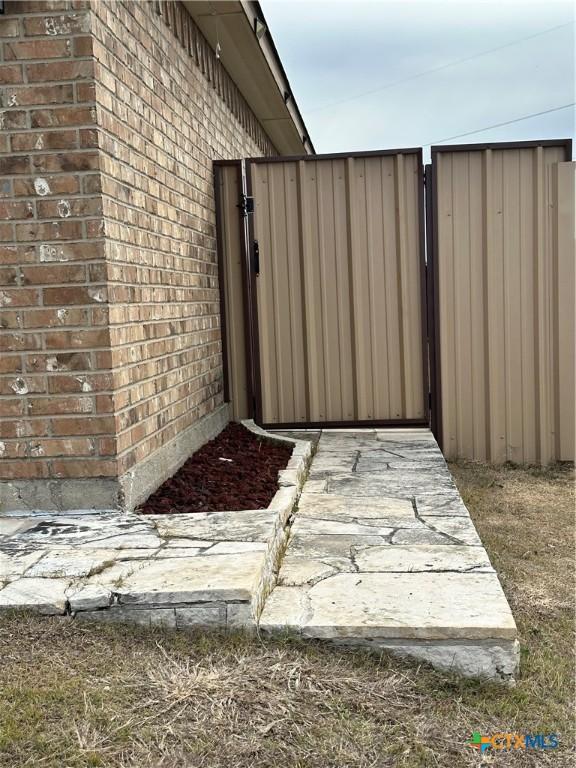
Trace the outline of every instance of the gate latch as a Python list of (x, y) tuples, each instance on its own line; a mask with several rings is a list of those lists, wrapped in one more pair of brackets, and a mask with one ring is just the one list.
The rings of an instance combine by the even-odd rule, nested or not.
[(255, 274), (258, 275), (260, 271), (260, 266), (259, 245), (258, 240), (253, 240), (253, 269)]
[(237, 206), (240, 210), (241, 215), (244, 217), (254, 212), (254, 199), (252, 196), (248, 196), (244, 194), (241, 194), (240, 201)]

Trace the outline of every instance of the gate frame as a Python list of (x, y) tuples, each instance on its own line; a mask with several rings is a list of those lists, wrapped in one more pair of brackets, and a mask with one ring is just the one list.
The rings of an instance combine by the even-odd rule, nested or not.
[(500, 150), (544, 147), (565, 147), (565, 161), (572, 162), (572, 139), (547, 139), (503, 142), (484, 142), (465, 144), (444, 144), (431, 146), (431, 163), (426, 165), (426, 181), (430, 180), (430, 184), (426, 184), (427, 222), (428, 264), (432, 266), (429, 272), (428, 291), (429, 315), (431, 390), (431, 429), (442, 451), (443, 445), (442, 414), (442, 391), (440, 345), (439, 294), (438, 225), (437, 155), (446, 152), (458, 152), (483, 151), (489, 149)]
[(254, 421), (265, 429), (309, 429), (395, 427), (430, 427), (430, 388), (429, 365), (429, 345), (427, 315), (426, 242), (424, 195), (424, 178), (423, 151), (421, 147), (413, 147), (383, 150), (286, 156), (262, 156), (245, 159), (247, 195), (253, 198), (252, 165), (274, 163), (392, 156), (406, 154), (415, 154), (418, 158), (418, 181), (419, 195), (418, 200), (420, 285), (423, 397), (424, 417), (420, 419), (392, 419), (318, 422), (308, 421), (275, 423), (264, 423), (262, 419), (262, 389), (259, 342), (259, 326), (257, 302), (257, 286), (254, 265), (254, 254), (255, 232), (254, 222), (255, 210), (248, 218), (248, 243), (249, 257), (247, 261), (249, 272), (247, 278), (249, 285), (250, 304), (248, 312), (253, 330), (253, 344), (247, 347), (249, 359), (247, 363), (250, 370), (254, 371), (254, 389), (253, 393)]
[[(225, 283), (226, 275), (224, 252), (222, 202), (220, 191), (220, 168), (225, 167), (236, 167), (238, 187), (242, 194), (246, 194), (246, 176), (243, 170), (244, 159), (213, 160), (213, 176), (215, 203), (216, 235), (217, 262), (220, 310), (220, 319), (222, 346), (223, 374), (223, 396), (226, 403), (230, 403), (230, 374), (228, 360), (227, 316)], [(239, 208), (238, 213), (239, 239), (242, 262), (242, 287), (245, 346), (248, 354), (245, 361), (248, 402), (253, 408), (254, 392), (253, 370), (249, 364), (251, 359), (250, 352), (252, 348), (252, 329), (248, 309), (251, 303), (248, 293), (248, 271), (249, 267), (247, 229), (244, 217)]]

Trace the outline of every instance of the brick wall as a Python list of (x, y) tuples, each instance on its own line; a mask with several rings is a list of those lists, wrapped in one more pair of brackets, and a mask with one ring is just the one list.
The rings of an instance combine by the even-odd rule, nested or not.
[(0, 148), (0, 345), (0, 479), (42, 479), (49, 485), (67, 478), (118, 477), (160, 449), (222, 403), (222, 363), (216, 258), (212, 159), (271, 153), (274, 149), (237, 90), (179, 2), (30, 1), (6, 3), (6, 16), (0, 17), (2, 98)]

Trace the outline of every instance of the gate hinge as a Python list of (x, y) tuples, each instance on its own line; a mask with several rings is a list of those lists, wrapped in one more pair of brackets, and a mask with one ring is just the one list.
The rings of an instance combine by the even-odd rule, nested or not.
[(241, 194), (239, 202), (237, 206), (240, 210), (241, 215), (244, 217), (254, 212), (254, 200), (252, 196), (248, 196), (244, 194)]

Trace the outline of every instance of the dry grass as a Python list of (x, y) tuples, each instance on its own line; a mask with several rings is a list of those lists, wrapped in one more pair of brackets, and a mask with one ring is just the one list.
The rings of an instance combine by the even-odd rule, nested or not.
[(198, 636), (79, 623), (64, 619), (3, 615), (0, 619), (0, 766), (64, 768), (81, 766), (134, 767), (278, 768), (458, 767), (479, 765), (481, 758), (464, 744), (473, 731), (555, 731), (561, 735), (561, 751), (487, 755), (483, 765), (566, 766), (574, 764), (572, 723), (573, 645), (573, 488), (570, 472), (561, 469), (545, 472), (460, 465), (452, 469), (503, 581), (519, 624), (523, 647), (522, 675), (515, 690), (454, 678), (417, 665), (357, 651), (340, 651), (318, 644), (303, 644), (289, 638), (266, 644), (241, 636)]

